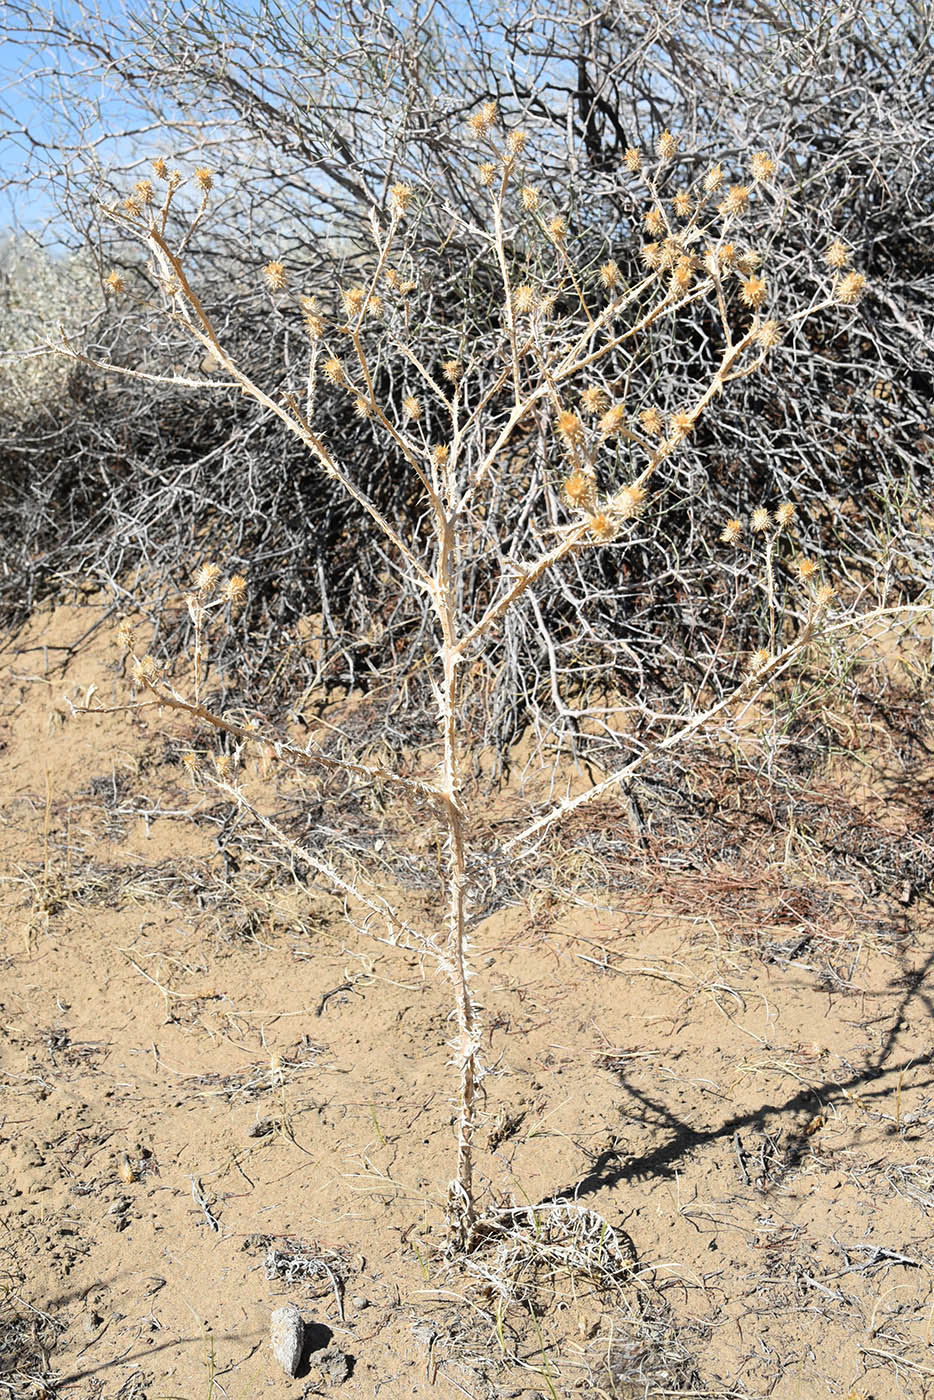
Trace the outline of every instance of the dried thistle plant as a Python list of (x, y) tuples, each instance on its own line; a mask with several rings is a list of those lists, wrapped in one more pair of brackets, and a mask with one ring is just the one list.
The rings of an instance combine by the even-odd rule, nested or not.
[[(641, 250), (642, 274), (627, 283), (615, 258), (590, 269), (577, 265), (572, 224), (563, 210), (547, 207), (523, 163), (523, 132), (503, 132), (496, 103), (487, 102), (470, 118), (469, 137), (481, 145), (480, 183), (488, 201), (488, 223), (481, 232), (465, 222), (459, 234), (476, 240), (499, 281), (500, 328), (487, 342), (472, 342), (456, 324), (433, 359), (414, 333), (408, 300), (418, 281), (405, 232), (415, 206), (422, 220), (432, 216), (432, 194), (400, 181), (390, 188), (385, 212), (372, 218), (373, 247), (364, 277), (334, 297), (332, 310), (302, 293), (279, 258), (257, 268), (257, 281), (293, 312), (307, 345), (302, 378), (279, 390), (266, 389), (232, 356), (188, 272), (185, 252), (206, 214), (215, 179), (209, 170), (196, 171), (197, 206), (192, 214), (179, 208), (185, 183), (157, 168), (161, 200), (150, 184), (107, 210), (115, 224), (147, 249), (147, 276), (169, 322), (205, 352), (221, 378), (174, 377), (178, 385), (239, 390), (299, 440), (321, 470), (367, 513), (409, 591), (430, 600), (438, 751), (434, 777), (427, 778), (329, 753), (312, 740), (300, 748), (259, 718), (236, 720), (205, 703), (207, 643), (212, 617), (244, 600), (247, 584), (210, 563), (200, 566), (186, 600), (194, 636), (191, 694), (178, 688), (148, 656), (132, 651), (135, 682), (153, 701), (216, 730), (234, 747), (211, 769), (187, 755), (186, 766), (253, 816), (282, 850), (304, 861), (353, 902), (384, 922), (393, 941), (404, 940), (430, 956), (451, 985), (458, 1030), (453, 1049), (458, 1081), (457, 1161), (447, 1200), (456, 1244), (469, 1250), (477, 1225), (474, 1149), (477, 1087), (482, 1077), (479, 1013), (471, 992), (469, 910), (485, 868), (469, 804), (470, 739), (461, 723), (467, 669), (493, 650), (504, 618), (553, 567), (584, 551), (608, 548), (625, 553), (640, 522), (652, 516), (654, 492), (668, 464), (732, 385), (763, 368), (780, 334), (761, 257), (743, 235), (749, 205), (768, 196), (775, 165), (765, 152), (755, 157), (752, 184), (728, 183), (720, 166), (670, 196), (667, 182), (677, 178), (678, 137), (667, 130), (657, 141), (655, 161), (633, 151), (625, 163), (643, 189), (648, 239)], [(249, 748), (311, 772), (338, 773), (429, 807), (443, 843), (439, 928), (417, 929), (357, 873), (299, 844), (249, 800), (236, 776), (239, 754)], [(773, 555), (776, 539), (792, 520), (793, 506), (754, 510), (749, 529), (765, 538), (769, 644), (753, 654), (736, 689), (706, 708), (685, 713), (628, 763), (581, 795), (546, 807), (500, 845), (499, 853), (518, 858), (556, 824), (622, 785), (656, 755), (676, 749), (776, 682), (813, 639), (830, 601), (826, 589), (804, 592), (783, 637), (775, 619)], [(339, 441), (324, 435), (316, 422), (319, 372), (402, 455), (423, 505), (421, 529), (404, 534), (360, 482)], [(527, 509), (540, 511), (539, 550), (521, 561), (504, 560), (493, 585), (474, 596), (469, 585), (474, 559), (496, 555), (499, 510), (518, 484), (507, 475), (517, 444), (533, 425), (544, 425), (551, 474)], [(642, 344), (667, 324), (675, 346), (681, 313), (705, 305), (719, 341), (710, 368), (685, 401), (658, 406), (655, 383), (640, 383)], [(863, 283), (834, 252), (824, 297), (782, 314), (781, 329), (857, 299)], [(742, 522), (730, 519), (720, 539), (735, 546), (743, 534)], [(102, 364), (63, 339), (60, 352), (98, 367)], [(386, 395), (378, 370), (393, 365)], [(812, 576), (802, 560), (796, 575), (806, 585)], [(124, 278), (114, 278), (110, 291), (124, 296)], [(438, 200), (438, 227), (449, 215)]]

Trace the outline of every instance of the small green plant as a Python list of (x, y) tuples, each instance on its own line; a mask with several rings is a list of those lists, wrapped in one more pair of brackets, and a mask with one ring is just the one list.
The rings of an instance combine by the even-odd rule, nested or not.
[[(546, 573), (587, 550), (611, 550), (623, 558), (653, 510), (653, 493), (681, 448), (734, 382), (760, 371), (780, 338), (808, 318), (857, 301), (864, 280), (833, 252), (824, 298), (775, 316), (763, 258), (744, 234), (744, 221), (757, 200), (776, 198), (775, 163), (763, 152), (732, 182), (718, 163), (689, 187), (677, 183), (678, 138), (665, 131), (651, 156), (630, 148), (625, 158), (646, 231), (635, 272), (580, 254), (565, 211), (548, 206), (523, 163), (525, 133), (503, 130), (495, 104), (487, 102), (470, 118), (470, 137), (481, 146), (477, 175), (490, 214), (485, 228), (458, 221), (452, 231), (496, 279), (494, 332), (479, 337), (468, 304), (437, 327), (433, 339), (422, 333), (416, 304), (431, 270), (419, 267), (407, 229), (450, 222), (443, 198), (401, 181), (389, 187), (385, 212), (372, 214), (372, 256), (328, 304), (304, 294), (278, 256), (266, 262), (261, 277), (277, 310), (303, 339), (302, 361), (279, 388), (264, 388), (234, 359), (187, 269), (185, 252), (207, 216), (214, 180), (208, 169), (196, 170), (197, 208), (184, 213), (185, 180), (161, 160), (109, 216), (147, 249), (149, 261), (133, 288), (116, 272), (106, 280), (113, 295), (139, 295), (205, 353), (216, 377), (175, 374), (172, 382), (203, 392), (239, 390), (301, 442), (318, 465), (364, 511), (382, 538), (402, 591), (429, 598), (434, 629), (429, 645), (437, 720), (436, 753), (420, 768), (364, 763), (313, 740), (299, 746), (260, 715), (221, 713), (206, 700), (205, 680), (211, 620), (243, 602), (248, 581), (207, 562), (198, 569), (187, 602), (194, 638), (192, 683), (187, 692), (123, 629), (136, 684), (151, 703), (219, 733), (227, 747), (211, 765), (192, 752), (185, 760), (191, 771), (253, 817), (282, 851), (312, 868), (353, 904), (383, 921), (391, 937), (427, 953), (450, 984), (456, 1020), (457, 1154), (447, 1202), (457, 1246), (469, 1251), (478, 1235), (475, 1139), (481, 1063), (479, 1013), (471, 992), (470, 924), (491, 852), (479, 838), (469, 731), (462, 722), (469, 672), (493, 653), (504, 621)], [(237, 775), (241, 755), (251, 748), (309, 773), (335, 774), (428, 810), (439, 832), (439, 917), (435, 927), (418, 928), (346, 861), (297, 842), (248, 797)], [(831, 603), (833, 589), (801, 565), (797, 601), (777, 617), (773, 559), (779, 534), (791, 527), (794, 505), (784, 500), (754, 512), (751, 531), (766, 536), (766, 640), (727, 695), (674, 717), (630, 760), (582, 794), (546, 805), (498, 845), (496, 857), (515, 860), (571, 814), (619, 789), (653, 758), (726, 721), (737, 706), (773, 686), (811, 644)], [(420, 528), (406, 533), (359, 484), (338, 440), (326, 438), (315, 423), (321, 393), (345, 396), (349, 412), (371, 421), (405, 462), (423, 505)], [(664, 385), (644, 377), (643, 343), (666, 329), (675, 355), (682, 315), (704, 307), (709, 337), (689, 399), (670, 402)], [(533, 512), (538, 520), (539, 552), (518, 560), (501, 552), (501, 522), (508, 512)], [(524, 434), (532, 460), (536, 433), (544, 460), (522, 477), (515, 475)], [(76, 360), (101, 364), (65, 338), (56, 348)], [(730, 519), (721, 539), (736, 546), (744, 527)]]

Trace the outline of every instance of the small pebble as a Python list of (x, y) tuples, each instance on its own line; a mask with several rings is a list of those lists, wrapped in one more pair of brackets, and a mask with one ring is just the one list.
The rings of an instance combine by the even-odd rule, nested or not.
[(274, 1357), (286, 1375), (293, 1377), (297, 1374), (303, 1351), (305, 1335), (305, 1325), (295, 1304), (287, 1304), (276, 1309), (271, 1313), (270, 1342)]
[(352, 1304), (355, 1309), (360, 1310), (364, 1309), (370, 1306), (369, 1299), (361, 1295), (354, 1295), (351, 1299)]

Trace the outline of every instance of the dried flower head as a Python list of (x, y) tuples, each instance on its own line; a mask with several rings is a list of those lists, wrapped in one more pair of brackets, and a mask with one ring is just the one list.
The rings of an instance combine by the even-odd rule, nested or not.
[(832, 585), (827, 583), (823, 583), (816, 589), (815, 596), (816, 605), (820, 608), (826, 607), (831, 601), (835, 595), (835, 591)]
[(628, 147), (624, 153), (623, 159), (626, 169), (631, 173), (637, 173), (641, 170), (642, 162), (642, 155), (640, 150), (635, 147)]
[(771, 655), (767, 649), (758, 649), (751, 655), (748, 669), (750, 675), (755, 675), (762, 672), (769, 664), (772, 659)]
[(316, 342), (323, 336), (325, 325), (323, 317), (320, 312), (315, 298), (302, 294), (299, 298), (299, 303), (305, 326), (311, 339)]
[(680, 410), (671, 416), (669, 427), (670, 439), (675, 443), (682, 441), (693, 429), (695, 425), (695, 417), (689, 413)]
[(246, 600), (247, 582), (245, 576), (238, 574), (233, 574), (226, 581), (222, 587), (221, 592), (224, 600), (232, 604), (240, 604)]
[(482, 137), (487, 135), (497, 119), (498, 110), (496, 101), (488, 101), (475, 113), (471, 115), (467, 123), (468, 127), (475, 136)]
[(103, 280), (103, 285), (108, 292), (115, 295), (125, 291), (125, 284), (123, 279), (119, 273), (115, 271), (111, 271)]
[(745, 277), (751, 276), (760, 266), (762, 262), (762, 255), (758, 250), (750, 248), (736, 254), (734, 261), (734, 265), (738, 273)]
[(569, 446), (576, 446), (584, 440), (584, 429), (579, 417), (573, 412), (565, 410), (560, 413), (556, 420), (556, 432), (563, 442)]
[(157, 178), (163, 180), (167, 179), (169, 173), (167, 163), (163, 157), (157, 157), (152, 162), (152, 168), (154, 173)]
[(521, 152), (527, 141), (527, 133), (519, 129), (515, 129), (507, 136), (506, 147), (509, 155), (516, 156)]
[(131, 624), (128, 619), (124, 619), (119, 625), (117, 631), (117, 644), (124, 650), (132, 650), (134, 645), (134, 636)]
[(719, 189), (723, 181), (723, 173), (722, 166), (718, 163), (709, 170), (704, 178), (703, 187), (705, 192), (709, 194), (714, 192)]
[(596, 495), (596, 486), (592, 475), (575, 469), (564, 481), (562, 488), (566, 502), (574, 509), (591, 511), (595, 503)]
[(214, 755), (214, 762), (216, 771), (219, 777), (226, 778), (230, 773), (232, 765), (232, 756), (228, 753), (219, 753)]
[(824, 254), (824, 262), (833, 269), (840, 270), (845, 266), (849, 258), (849, 248), (840, 240), (836, 238)]
[(416, 421), (421, 418), (423, 410), (420, 400), (414, 395), (408, 395), (403, 399), (402, 404), (403, 413), (405, 418), (410, 421)]
[(770, 528), (771, 522), (770, 514), (766, 508), (759, 506), (754, 509), (752, 513), (750, 522), (753, 533), (761, 533), (766, 531)]
[(850, 271), (836, 281), (834, 287), (834, 297), (840, 304), (849, 305), (857, 303), (865, 290), (866, 280), (864, 275), (855, 271)]
[(676, 215), (680, 218), (688, 217), (692, 211), (693, 207), (693, 200), (689, 192), (684, 189), (679, 189), (671, 201)]
[(735, 545), (740, 540), (743, 530), (742, 524), (737, 518), (727, 520), (719, 537), (722, 543), (730, 545)]
[(602, 413), (607, 402), (607, 396), (605, 391), (600, 385), (591, 385), (583, 390), (580, 397), (581, 406), (589, 414), (595, 414)]
[(206, 562), (197, 569), (194, 576), (194, 585), (202, 595), (210, 594), (216, 588), (221, 576), (221, 571), (218, 565), (212, 562)]
[(513, 294), (513, 301), (515, 309), (520, 315), (529, 315), (536, 309), (537, 299), (534, 289), (526, 283), (516, 288)]
[(200, 190), (205, 194), (209, 193), (213, 186), (213, 173), (209, 168), (200, 167), (195, 170), (195, 180)]
[(154, 196), (151, 180), (143, 179), (134, 183), (134, 188), (136, 196), (144, 207), (152, 204)]
[(335, 357), (331, 357), (323, 364), (323, 372), (326, 378), (332, 383), (336, 385), (343, 385), (346, 381), (345, 371), (340, 361)]
[(684, 255), (677, 260), (671, 272), (671, 287), (674, 292), (682, 294), (690, 288), (693, 282), (696, 266), (694, 257), (690, 255)]
[(134, 218), (139, 217), (142, 211), (142, 208), (138, 199), (134, 196), (128, 196), (122, 200), (121, 205), (122, 209), (129, 217)]
[(644, 217), (644, 223), (649, 233), (655, 237), (659, 237), (666, 232), (667, 226), (663, 210), (659, 206), (655, 206), (647, 211)]
[(493, 162), (485, 161), (478, 168), (478, 179), (481, 186), (488, 187), (492, 185), (496, 177), (496, 167)]
[(757, 276), (751, 276), (742, 283), (740, 297), (744, 304), (756, 311), (765, 303), (767, 293), (767, 287), (764, 279)]
[(617, 435), (626, 423), (626, 410), (624, 404), (615, 404), (606, 411), (599, 420), (599, 429), (602, 436), (607, 438)]
[(353, 407), (355, 415), (360, 419), (365, 421), (371, 418), (373, 414), (373, 408), (370, 402), (365, 398), (359, 395), (355, 398)]
[(643, 512), (646, 495), (646, 490), (637, 484), (632, 484), (624, 487), (614, 495), (612, 503), (614, 512), (622, 519), (635, 519)]
[(672, 159), (677, 152), (679, 143), (677, 138), (666, 128), (659, 137), (656, 146), (657, 153), (660, 159), (665, 160)]
[(651, 241), (642, 245), (640, 249), (640, 258), (647, 268), (654, 270), (660, 266), (662, 255), (661, 245), (655, 241)]
[(791, 522), (794, 516), (795, 510), (794, 502), (789, 501), (783, 501), (777, 508), (775, 512), (775, 521), (778, 528), (786, 528)]
[(284, 265), (279, 260), (272, 260), (263, 267), (263, 278), (268, 288), (272, 291), (280, 291), (285, 288), (287, 281)]
[(363, 288), (358, 287), (347, 289), (342, 289), (340, 294), (343, 307), (349, 319), (354, 318), (363, 310), (366, 299), (366, 293)]
[(606, 289), (611, 291), (616, 288), (620, 280), (620, 270), (616, 260), (610, 260), (601, 266), (599, 276), (601, 284)]
[(588, 524), (591, 533), (599, 542), (608, 542), (613, 540), (618, 532), (617, 523), (611, 515), (604, 511), (597, 511), (590, 516)]
[(526, 185), (521, 188), (520, 195), (521, 204), (524, 209), (529, 212), (534, 212), (539, 208), (540, 202), (540, 194), (535, 188)]
[(443, 466), (448, 462), (450, 455), (450, 450), (448, 446), (444, 444), (437, 444), (432, 448), (431, 453), (432, 458), (437, 466)]
[(801, 581), (805, 583), (811, 580), (816, 573), (818, 567), (815, 561), (805, 557), (803, 557), (795, 561), (794, 568), (797, 575)]
[(547, 228), (549, 236), (554, 243), (560, 245), (566, 240), (568, 230), (566, 220), (562, 215), (557, 215), (549, 221)]
[(463, 371), (461, 364), (455, 359), (450, 359), (443, 362), (441, 366), (443, 374), (448, 381), (456, 384), (462, 375)]
[(189, 751), (181, 755), (181, 764), (189, 774), (193, 776), (197, 771), (199, 761), (197, 754), (192, 751)]
[(154, 682), (158, 680), (161, 673), (161, 669), (157, 661), (150, 653), (135, 661), (132, 669), (134, 679), (138, 682)]
[(774, 320), (765, 320), (758, 328), (755, 334), (755, 341), (765, 350), (769, 350), (775, 347), (781, 340), (781, 331), (779, 323)]
[(413, 194), (413, 189), (409, 184), (402, 182), (396, 182), (390, 187), (389, 194), (390, 211), (398, 217), (405, 213), (411, 201)]
[(731, 187), (725, 198), (718, 207), (718, 212), (725, 217), (738, 215), (744, 211), (747, 205), (749, 193), (748, 186), (736, 185)]
[(651, 436), (661, 436), (664, 430), (664, 425), (662, 417), (658, 409), (653, 406), (640, 412), (639, 420), (644, 432)]
[(753, 179), (757, 181), (765, 181), (771, 178), (775, 172), (775, 162), (764, 152), (757, 152), (752, 158), (750, 165)]

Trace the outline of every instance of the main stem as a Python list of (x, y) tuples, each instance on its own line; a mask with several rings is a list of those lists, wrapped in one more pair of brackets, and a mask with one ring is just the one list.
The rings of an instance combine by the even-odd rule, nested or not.
[(441, 783), (446, 840), (447, 926), (446, 961), (454, 992), (458, 1029), (457, 1058), (459, 1081), (457, 1175), (450, 1188), (450, 1214), (458, 1245), (465, 1250), (471, 1248), (475, 1221), (472, 1154), (477, 1073), (477, 1014), (469, 991), (465, 917), (466, 873), (464, 815), (459, 801), (461, 768), (457, 726), (459, 654), (457, 644), (456, 542), (453, 521), (442, 515), (439, 521), (439, 555), (437, 585), (437, 601), (442, 637), (443, 671), (440, 716), (443, 733), (443, 753)]

